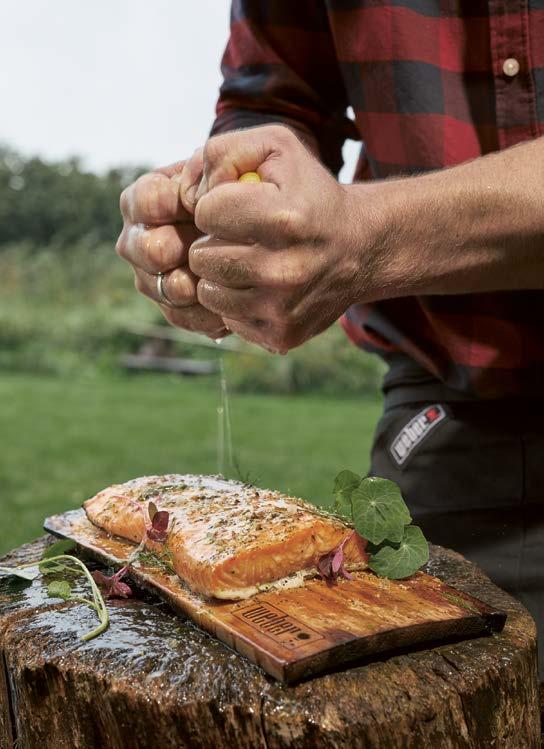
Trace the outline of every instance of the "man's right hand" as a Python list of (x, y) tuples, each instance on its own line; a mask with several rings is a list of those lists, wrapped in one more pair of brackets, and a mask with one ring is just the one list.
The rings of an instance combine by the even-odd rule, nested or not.
[[(183, 207), (180, 199), (179, 180), (185, 162), (178, 163), (144, 175), (123, 191), (120, 202), (124, 225), (116, 246), (117, 253), (132, 265), (135, 275), (135, 285), (140, 292), (157, 302), (164, 317), (172, 324), (178, 327), (205, 334), (214, 339), (222, 337), (228, 333), (221, 318), (198, 304), (196, 290), (198, 279), (190, 270), (188, 264), (188, 252), (192, 243), (203, 234), (196, 228), (192, 215)], [(172, 307), (161, 304), (157, 288), (157, 276), (161, 273), (165, 274), (162, 283), (163, 290)]]

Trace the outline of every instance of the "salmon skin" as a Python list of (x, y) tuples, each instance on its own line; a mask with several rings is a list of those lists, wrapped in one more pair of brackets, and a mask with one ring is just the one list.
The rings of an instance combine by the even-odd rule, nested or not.
[[(164, 510), (169, 513), (168, 535), (163, 544), (146, 540), (146, 546), (155, 551), (167, 551), (175, 572), (192, 590), (205, 596), (223, 599), (244, 599), (280, 581), (289, 586), (289, 577), (301, 573), (315, 574), (318, 559), (332, 550), (353, 530), (340, 520), (304, 501), (281, 493), (215, 477), (173, 474), (161, 476), (141, 477), (125, 483), (108, 487), (83, 504), (90, 522), (110, 533), (139, 544), (145, 533), (144, 515), (149, 501), (153, 501), (159, 511)], [(346, 569), (359, 569), (366, 566), (365, 540), (354, 534), (344, 545)]]

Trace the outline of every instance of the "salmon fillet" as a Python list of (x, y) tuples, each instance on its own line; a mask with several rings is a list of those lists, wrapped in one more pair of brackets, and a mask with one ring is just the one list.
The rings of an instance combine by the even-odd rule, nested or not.
[[(352, 529), (335, 517), (319, 511), (311, 504), (284, 494), (214, 477), (172, 474), (163, 476), (141, 477), (125, 483), (108, 487), (83, 504), (89, 521), (108, 532), (139, 544), (145, 534), (144, 515), (138, 505), (145, 507), (152, 500), (158, 509), (169, 512), (168, 535), (163, 545), (147, 539), (146, 546), (154, 551), (170, 551), (174, 571), (192, 590), (209, 597), (225, 599), (242, 599), (253, 595), (265, 586), (304, 570), (313, 571), (320, 557), (332, 550), (350, 534)], [(366, 566), (365, 541), (355, 534), (345, 543), (344, 552), (347, 570)]]

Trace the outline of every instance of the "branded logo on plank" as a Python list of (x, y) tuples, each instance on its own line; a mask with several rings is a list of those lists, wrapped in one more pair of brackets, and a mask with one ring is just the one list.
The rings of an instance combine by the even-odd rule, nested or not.
[(263, 602), (257, 599), (246, 605), (233, 611), (233, 616), (246, 623), (259, 632), (266, 635), (290, 650), (323, 638), (324, 636), (272, 604)]
[(438, 404), (427, 407), (411, 419), (409, 423), (405, 425), (394, 439), (390, 447), (390, 451), (393, 458), (398, 465), (402, 465), (407, 459), (414, 449), (429, 433), (436, 426), (446, 418), (446, 413), (443, 407)]

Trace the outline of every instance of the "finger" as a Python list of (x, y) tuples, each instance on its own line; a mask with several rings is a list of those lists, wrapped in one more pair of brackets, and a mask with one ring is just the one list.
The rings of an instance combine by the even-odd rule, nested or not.
[(190, 331), (203, 334), (215, 340), (222, 338), (229, 335), (229, 331), (222, 319), (200, 305), (199, 304), (181, 309), (173, 309), (162, 306), (160, 308), (163, 315), (168, 322), (177, 327)]
[(233, 242), (250, 243), (259, 241), (268, 246), (274, 246), (276, 237), (282, 243), (298, 238), (295, 225), (297, 216), (293, 206), (286, 210), (278, 187), (271, 183), (243, 183), (237, 182), (217, 186), (198, 200), (194, 216), (195, 223), (203, 233), (223, 238)]
[(179, 176), (183, 170), (187, 160), (183, 160), (181, 161), (175, 162), (166, 166), (152, 170), (157, 173), (163, 174), (170, 178), (175, 176)]
[(116, 248), (117, 253), (131, 264), (151, 274), (168, 271), (181, 266), (187, 264), (189, 248), (192, 244), (201, 234), (197, 228), (191, 224), (166, 225), (155, 227), (147, 227), (143, 224), (131, 224), (125, 226), (119, 238)]
[[(294, 133), (288, 127), (281, 125), (270, 125), (221, 134), (210, 138), (204, 146), (203, 159), (203, 176), (209, 190), (224, 182), (235, 182), (245, 172), (256, 171), (263, 181), (268, 181), (278, 184), (278, 158), (294, 148), (305, 150), (305, 148)], [(289, 167), (289, 160), (282, 160), (286, 162), (280, 170)]]
[(241, 322), (249, 322), (258, 325), (263, 321), (274, 319), (280, 316), (279, 303), (277, 297), (271, 289), (260, 288), (234, 289), (222, 286), (215, 283), (200, 279), (197, 286), (197, 296), (200, 304), (223, 318), (227, 318)]
[(277, 354), (284, 354), (288, 352), (290, 347), (283, 340), (281, 335), (272, 324), (262, 320), (249, 323), (227, 318), (223, 320), (231, 332), (237, 335), (245, 341), (257, 345), (270, 353)]
[[(197, 293), (197, 288), (198, 278), (187, 268), (178, 268), (164, 275), (161, 282), (164, 294), (169, 301), (178, 308), (188, 307), (198, 304)], [(138, 291), (159, 304), (164, 303), (159, 294), (157, 276), (153, 276), (139, 269), (135, 269), (135, 285)]]
[(120, 200), (121, 211), (125, 220), (136, 223), (155, 225), (178, 223), (193, 223), (193, 218), (184, 207), (181, 201), (178, 183), (161, 173), (153, 172), (144, 175), (122, 192)]
[(271, 287), (281, 287), (297, 285), (304, 282), (316, 264), (318, 255), (300, 252), (286, 252), (264, 249), (260, 247), (239, 245), (208, 237), (202, 237), (193, 243), (189, 251), (189, 266), (197, 276), (230, 288), (243, 288), (264, 286)]
[(186, 163), (182, 173), (175, 178), (179, 185), (181, 199), (184, 206), (190, 213), (194, 213), (194, 209), (196, 204), (196, 195), (198, 187), (202, 177), (203, 169), (203, 148), (198, 148), (193, 155)]

